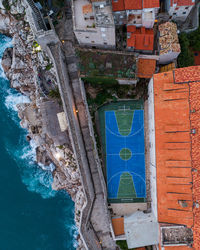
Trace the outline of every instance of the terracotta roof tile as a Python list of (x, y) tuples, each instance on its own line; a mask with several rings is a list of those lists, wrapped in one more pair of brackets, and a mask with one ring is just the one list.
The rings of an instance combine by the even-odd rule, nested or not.
[(178, 6), (193, 6), (195, 3), (195, 1), (189, 0), (170, 0), (170, 4), (172, 7), (174, 3), (175, 4)]
[[(154, 42), (154, 34), (153, 29), (145, 29), (145, 27), (137, 28), (134, 27), (136, 26), (127, 26), (127, 29), (130, 34), (131, 33), (129, 38), (127, 38), (127, 47), (132, 47), (136, 50), (146, 50), (151, 51), (153, 50)], [(130, 29), (131, 32), (129, 32)], [(131, 31), (132, 30), (134, 31)]]
[(88, 5), (84, 5), (82, 8), (84, 14), (92, 13), (93, 12), (92, 8), (92, 4), (86, 4)]
[[(200, 120), (200, 66), (193, 66), (186, 68), (181, 68), (170, 72), (154, 75), (154, 89), (155, 111), (156, 158), (157, 170), (157, 186), (158, 208), (158, 218), (159, 222), (183, 224), (193, 228), (193, 249), (200, 249), (200, 210), (199, 206), (200, 196)], [(188, 249), (187, 245), (178, 247), (165, 247), (164, 249), (171, 250)], [(181, 207), (181, 200), (187, 201), (187, 207)], [(191, 134), (191, 129), (195, 129), (195, 134)], [(178, 130), (173, 134), (173, 127)], [(180, 150), (178, 144), (182, 142)], [(177, 98), (172, 99), (174, 94)]]
[(127, 10), (137, 10), (142, 9), (142, 0), (124, 0), (125, 8)]
[(131, 10), (140, 10), (144, 8), (158, 8), (160, 7), (159, 0), (112, 0), (113, 11), (116, 12), (116, 11)]
[(137, 77), (142, 78), (151, 78), (155, 72), (156, 64), (156, 60), (154, 59), (145, 59), (139, 58), (137, 65)]
[(143, 8), (159, 8), (160, 6), (159, 0), (143, 0)]
[(175, 23), (169, 22), (165, 22), (167, 23), (160, 24), (159, 27), (160, 37), (159, 37), (160, 55), (166, 54), (170, 51), (176, 52), (180, 52), (180, 46), (177, 33), (177, 27)]
[(179, 83), (195, 81), (199, 81), (200, 79), (200, 66), (190, 66), (192, 67), (187, 67), (187, 70), (184, 69), (186, 68), (182, 68), (176, 69), (174, 71), (174, 77), (175, 83)]
[(177, 0), (177, 6), (191, 6), (195, 4), (195, 1), (189, 0)]
[[(190, 114), (191, 128), (195, 128), (197, 132), (197, 133), (192, 135), (191, 137), (192, 141), (192, 166), (195, 171), (193, 171), (193, 202), (195, 203), (199, 203), (200, 199), (200, 146), (200, 133), (199, 135), (200, 129), (200, 74), (199, 77), (199, 82), (193, 82), (189, 83), (190, 89), (190, 108), (191, 110), (195, 110), (195, 112)], [(194, 216), (194, 225), (193, 229), (194, 249), (200, 249), (200, 208), (194, 206), (193, 210)]]
[[(189, 107), (188, 99), (189, 95), (189, 87), (187, 84), (183, 84), (181, 88), (173, 83), (173, 71), (165, 73), (161, 73), (154, 76), (155, 125), (156, 148), (157, 180), (158, 213), (159, 222), (173, 223), (178, 224), (184, 224), (190, 227), (193, 225), (192, 202), (192, 196), (191, 183), (192, 178), (191, 169), (191, 155), (190, 132)], [(178, 200), (189, 200), (187, 209), (183, 209)], [(176, 179), (181, 179), (181, 182), (177, 183)], [(185, 166), (187, 161), (187, 169)], [(188, 184), (187, 188), (184, 184)]]
[(112, 0), (112, 7), (114, 12), (119, 11), (121, 11), (125, 10), (124, 0), (116, 0), (118, 1), (114, 0), (116, 1)]
[(163, 250), (192, 250), (192, 248), (188, 246), (182, 246), (184, 245), (180, 246), (165, 246)]
[(124, 218), (120, 217), (122, 218), (112, 218), (112, 223), (115, 236), (123, 235), (125, 234), (124, 229)]

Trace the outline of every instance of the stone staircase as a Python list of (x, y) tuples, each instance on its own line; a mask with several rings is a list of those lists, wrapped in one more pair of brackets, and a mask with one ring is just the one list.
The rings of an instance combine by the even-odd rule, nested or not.
[(33, 0), (26, 0), (28, 4), (32, 10), (34, 14), (34, 17), (37, 22), (37, 26), (38, 30), (42, 30), (46, 31), (47, 29), (47, 28), (41, 13), (37, 7), (36, 6)]

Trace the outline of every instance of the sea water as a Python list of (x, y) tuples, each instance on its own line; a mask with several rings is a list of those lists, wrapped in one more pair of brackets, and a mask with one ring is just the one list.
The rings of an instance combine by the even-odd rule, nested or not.
[[(19, 93), (15, 90), (9, 87), (9, 82), (6, 78), (0, 65), (0, 250), (72, 250), (76, 248), (76, 241), (77, 231), (74, 221), (74, 205), (68, 194), (63, 191), (56, 192), (52, 190), (51, 185), (53, 180), (51, 171), (44, 170), (35, 163), (36, 158), (34, 142), (32, 140), (30, 144), (26, 141), (27, 131), (21, 128), (19, 124), (20, 121), (17, 115), (17, 111), (16, 104), (29, 102), (28, 98)], [(11, 39), (0, 34), (0, 59), (5, 49), (13, 44)]]

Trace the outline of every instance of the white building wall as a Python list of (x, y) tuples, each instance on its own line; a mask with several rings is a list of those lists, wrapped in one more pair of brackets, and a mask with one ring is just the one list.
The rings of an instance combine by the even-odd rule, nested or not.
[(115, 27), (106, 27), (108, 28), (101, 27), (97, 27), (91, 31), (87, 30), (74, 30), (76, 37), (80, 45), (92, 46), (101, 47), (113, 47), (114, 49), (116, 41), (115, 40)]
[(156, 169), (156, 152), (155, 133), (155, 125), (154, 106), (154, 95), (153, 82), (153, 78), (151, 78), (151, 79), (148, 86), (148, 121), (149, 145), (149, 152), (150, 158), (149, 156), (150, 172), (150, 183), (151, 197), (152, 203), (151, 201), (151, 206), (152, 212), (156, 219), (156, 221), (158, 216), (157, 213), (157, 188)]
[(143, 9), (142, 16), (142, 26), (146, 27), (147, 28), (152, 28), (154, 26), (155, 18), (155, 12), (154, 8), (149, 8), (147, 9)]
[(159, 56), (159, 63), (162, 64), (167, 64), (172, 62), (177, 58), (180, 53), (181, 52), (171, 52), (173, 51), (169, 52), (165, 54)]
[(172, 20), (177, 20), (184, 21), (187, 17), (189, 14), (193, 6), (178, 6), (175, 4), (169, 8), (169, 14), (172, 18)]

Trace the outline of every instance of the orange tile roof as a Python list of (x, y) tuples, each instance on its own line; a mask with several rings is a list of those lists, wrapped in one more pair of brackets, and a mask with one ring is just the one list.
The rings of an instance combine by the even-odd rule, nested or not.
[(113, 0), (112, 1), (112, 8), (114, 12), (118, 11), (122, 11), (125, 10), (124, 0), (117, 0), (117, 2)]
[(132, 25), (128, 25), (127, 28), (127, 32), (136, 32), (136, 26)]
[(195, 1), (189, 0), (172, 0), (170, 2), (172, 7), (174, 3), (175, 4), (178, 6), (191, 6), (195, 5)]
[(92, 4), (86, 4), (88, 5), (84, 5), (82, 8), (83, 13), (85, 14), (92, 13), (93, 9), (92, 11)]
[(143, 9), (142, 6), (142, 0), (124, 0), (125, 8), (127, 10), (136, 10)]
[[(195, 110), (195, 112), (190, 114), (191, 128), (195, 128), (197, 133), (191, 136), (192, 140), (192, 166), (195, 171), (192, 172), (193, 176), (193, 202), (199, 204), (200, 200), (200, 133), (199, 135), (200, 129), (200, 70), (199, 73), (199, 81), (197, 82), (193, 82), (189, 83), (190, 87), (190, 108), (191, 110)], [(193, 210), (194, 216), (194, 225), (193, 229), (194, 249), (200, 249), (200, 208), (194, 206)], [(200, 69), (197, 65), (197, 67), (193, 67), (195, 72), (196, 72), (196, 68)], [(196, 76), (197, 78), (197, 73)]]
[[(179, 224), (183, 224), (193, 229), (193, 249), (200, 249), (200, 210), (199, 206), (200, 196), (200, 126), (200, 66), (194, 66), (186, 68), (176, 69), (170, 72), (154, 75), (154, 92), (155, 126), (156, 148), (157, 180), (158, 216), (159, 222)], [(181, 207), (181, 201), (187, 202), (187, 207)], [(196, 130), (195, 134), (191, 134), (192, 129)], [(179, 249), (177, 248), (165, 248), (166, 249)], [(183, 247), (182, 249), (187, 249), (187, 247)]]
[(159, 8), (160, 6), (159, 0), (143, 0), (143, 8)]
[(124, 229), (124, 218), (122, 217), (118, 218), (112, 218), (112, 223), (115, 236), (123, 235), (125, 234)]
[(145, 8), (159, 8), (160, 6), (159, 0), (116, 0), (112, 0), (112, 5), (114, 13), (115, 11), (132, 10), (139, 10)]
[(187, 70), (184, 69), (186, 68), (181, 68), (174, 70), (175, 83), (185, 82), (198, 81), (200, 80), (199, 78), (200, 72), (199, 74), (200, 70), (200, 66), (190, 66), (192, 67), (187, 67)]
[(142, 78), (151, 78), (155, 72), (156, 64), (156, 60), (154, 59), (147, 59), (139, 58), (137, 65), (137, 77)]
[(188, 246), (182, 246), (184, 245), (180, 246), (166, 246), (165, 245), (164, 250), (192, 250), (192, 248)]
[[(153, 29), (145, 29), (145, 27), (137, 28), (133, 28), (135, 27), (134, 25), (131, 29), (131, 26), (127, 26), (127, 31), (130, 33), (131, 33), (130, 38), (127, 38), (127, 47), (134, 47), (136, 51), (137, 50), (146, 50), (151, 51), (153, 50), (154, 42), (154, 34)], [(134, 31), (129, 32), (129, 30), (136, 30)]]

